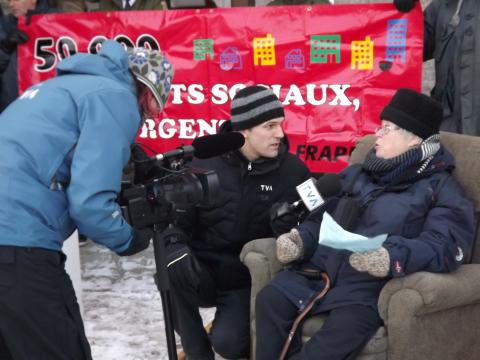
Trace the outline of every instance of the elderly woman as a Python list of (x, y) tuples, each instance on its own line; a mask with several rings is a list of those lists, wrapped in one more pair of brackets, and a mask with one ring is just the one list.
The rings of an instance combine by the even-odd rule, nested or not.
[[(288, 358), (320, 360), (354, 359), (366, 343), (382, 324), (377, 308), (379, 293), (389, 279), (404, 276), (418, 271), (451, 272), (458, 268), (469, 255), (474, 234), (472, 205), (455, 179), (450, 174), (454, 167), (454, 157), (440, 144), (438, 131), (442, 118), (442, 108), (436, 101), (411, 89), (399, 89), (381, 113), (381, 126), (377, 129), (375, 147), (367, 155), (363, 165), (352, 165), (342, 172), (342, 195), (328, 202), (327, 211), (314, 212), (304, 223), (277, 239), (277, 257), (283, 264), (289, 264), (288, 269), (279, 273), (258, 295), (256, 305), (257, 343), (257, 360), (278, 359), (294, 320), (319, 293), (327, 280), (308, 275), (323, 272), (329, 276), (331, 288), (323, 298), (315, 302), (309, 314), (328, 313), (327, 318), (322, 328), (303, 346), (297, 333), (289, 346)], [(339, 210), (351, 210), (358, 206), (358, 215), (354, 221)]]

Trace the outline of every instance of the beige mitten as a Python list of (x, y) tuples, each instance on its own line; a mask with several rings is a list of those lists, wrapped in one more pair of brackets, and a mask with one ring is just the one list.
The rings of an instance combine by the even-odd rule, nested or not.
[(355, 269), (360, 272), (367, 272), (371, 275), (377, 277), (385, 277), (388, 275), (390, 267), (390, 259), (388, 251), (383, 247), (381, 247), (376, 250), (372, 251), (354, 253), (350, 255), (349, 260), (350, 265)]
[(277, 258), (281, 263), (286, 264), (298, 259), (302, 257), (304, 250), (303, 241), (297, 229), (293, 228), (290, 232), (280, 235), (277, 239), (276, 242)]

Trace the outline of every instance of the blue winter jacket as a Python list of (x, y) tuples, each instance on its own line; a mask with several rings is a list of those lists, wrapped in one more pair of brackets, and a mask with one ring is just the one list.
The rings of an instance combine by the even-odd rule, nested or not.
[[(448, 176), (440, 190), (437, 186), (442, 177), (454, 168), (454, 157), (442, 147), (436, 155), (422, 177), (412, 182), (398, 184), (385, 191), (367, 206), (353, 232), (369, 237), (387, 233), (387, 239), (383, 245), (390, 255), (390, 272), (386, 278), (377, 278), (365, 272), (359, 272), (349, 265), (349, 256), (353, 253), (347, 250), (338, 250), (318, 244), (319, 233), (323, 212), (314, 214), (297, 228), (305, 244), (305, 253), (302, 264), (287, 271), (280, 272), (273, 280), (272, 284), (282, 290), (301, 310), (323, 286), (321, 282), (308, 279), (298, 273), (298, 268), (322, 270), (328, 274), (332, 283), (332, 288), (316, 306), (313, 312), (319, 312), (346, 305), (359, 304), (376, 308), (379, 294), (386, 282), (393, 277), (399, 277), (419, 271), (427, 271), (440, 273), (453, 271), (469, 258), (474, 236), (474, 216), (473, 205), (453, 176)], [(343, 187), (348, 189), (353, 182), (353, 197), (363, 204), (382, 186), (373, 180), (372, 176), (358, 165), (352, 165), (342, 172)]]
[(0, 245), (43, 248), (61, 250), (63, 242), (77, 227), (81, 233), (117, 252), (125, 251), (131, 242), (133, 231), (123, 218), (116, 197), (121, 185), (122, 170), (130, 155), (130, 147), (140, 126), (140, 116), (133, 80), (128, 70), (127, 54), (119, 44), (113, 41), (106, 41), (98, 55), (78, 54), (64, 60), (57, 66), (57, 77), (31, 87), (8, 107), (0, 116)]

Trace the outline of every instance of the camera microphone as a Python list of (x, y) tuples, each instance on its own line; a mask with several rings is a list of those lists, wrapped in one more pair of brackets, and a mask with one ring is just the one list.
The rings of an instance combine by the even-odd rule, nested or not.
[(223, 133), (211, 135), (204, 136), (196, 138), (192, 143), (194, 150), (194, 156), (200, 159), (204, 159), (220, 155), (238, 149), (243, 146), (245, 142), (245, 138), (241, 133), (237, 132), (230, 132), (228, 133)]
[(162, 153), (157, 154), (149, 158), (148, 161), (159, 161), (168, 160), (174, 158), (179, 158), (195, 156), (200, 159), (204, 159), (220, 155), (238, 149), (243, 146), (245, 139), (243, 135), (237, 132), (230, 132), (232, 133), (227, 133), (208, 135), (194, 139), (191, 145), (181, 146), (175, 149)]
[(160, 153), (150, 158), (149, 160), (156, 160), (160, 161), (179, 157), (188, 157), (194, 155), (195, 151), (194, 147), (190, 145), (186, 145), (188, 146), (182, 146), (172, 150), (162, 153)]
[(296, 187), (297, 192), (301, 198), (301, 199), (293, 203), (294, 209), (304, 205), (310, 212), (322, 206), (325, 202), (324, 198), (327, 198), (338, 194), (341, 190), (341, 176), (335, 173), (326, 173), (318, 179), (311, 178)]

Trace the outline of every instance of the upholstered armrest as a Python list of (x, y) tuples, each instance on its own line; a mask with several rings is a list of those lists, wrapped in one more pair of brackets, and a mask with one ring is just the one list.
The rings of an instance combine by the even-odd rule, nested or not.
[(261, 239), (258, 239), (251, 241), (244, 245), (240, 255), (240, 259), (249, 269), (252, 279), (252, 296), (255, 296), (273, 277), (276, 273), (282, 269), (282, 266), (276, 257), (275, 238), (265, 238)]
[(256, 341), (256, 333), (255, 329), (256, 325), (255, 316), (255, 301), (258, 293), (264, 286), (268, 284), (275, 274), (282, 269), (282, 265), (278, 260), (276, 256), (276, 249), (275, 238), (265, 238), (253, 240), (245, 244), (240, 254), (240, 260), (248, 267), (251, 277), (252, 284), (251, 287), (251, 309), (250, 313), (251, 343), (251, 353), (255, 355)]
[(473, 304), (480, 303), (480, 264), (462, 265), (458, 270), (452, 273), (444, 274), (439, 274), (423, 272), (412, 274), (402, 278), (393, 279), (386, 284), (381, 293), (378, 304), (380, 314), (385, 323), (391, 323), (393, 317), (399, 321), (409, 316), (418, 316)]

